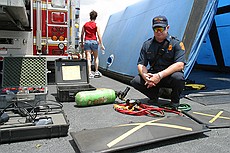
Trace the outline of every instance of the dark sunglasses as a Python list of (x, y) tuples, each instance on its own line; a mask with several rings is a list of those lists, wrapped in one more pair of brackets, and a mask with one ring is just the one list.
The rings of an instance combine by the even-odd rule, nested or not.
[(162, 33), (166, 28), (167, 27), (157, 27), (153, 28), (154, 32), (158, 32), (158, 31)]

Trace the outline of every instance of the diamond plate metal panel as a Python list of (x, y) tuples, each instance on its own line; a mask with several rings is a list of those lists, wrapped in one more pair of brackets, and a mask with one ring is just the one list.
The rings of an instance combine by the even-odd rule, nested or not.
[(46, 86), (47, 84), (47, 77), (46, 68), (47, 70), (46, 58), (44, 57), (6, 57), (4, 58), (3, 69), (3, 84), (2, 82), (3, 87), (27, 87), (42, 86)]

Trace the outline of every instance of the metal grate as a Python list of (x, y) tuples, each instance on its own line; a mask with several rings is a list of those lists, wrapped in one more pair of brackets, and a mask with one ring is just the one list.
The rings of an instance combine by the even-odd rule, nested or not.
[(40, 57), (6, 57), (4, 58), (3, 69), (3, 87), (26, 87), (43, 86), (47, 85), (47, 78), (46, 69), (47, 67), (46, 62), (46, 58)]

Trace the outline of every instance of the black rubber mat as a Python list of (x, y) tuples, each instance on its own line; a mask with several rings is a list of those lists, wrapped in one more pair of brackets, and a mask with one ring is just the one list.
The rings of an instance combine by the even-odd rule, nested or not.
[(186, 98), (195, 102), (197, 102), (204, 105), (211, 105), (226, 104), (230, 103), (230, 92), (229, 94), (225, 94), (218, 93), (214, 94), (197, 94), (193, 96), (194, 95), (190, 95), (186, 96)]
[(93, 129), (85, 130), (77, 132), (72, 132), (70, 133), (76, 144), (81, 153), (96, 152), (105, 152), (116, 151), (129, 148), (152, 143), (164, 140), (192, 134), (202, 133), (210, 130), (205, 126), (198, 123), (185, 116), (184, 117), (180, 116), (172, 116), (174, 117), (156, 118), (143, 123), (135, 123), (120, 125), (113, 127), (109, 127), (97, 129)]
[(189, 80), (193, 80), (197, 84), (201, 84), (205, 85), (205, 89), (203, 90), (191, 90), (183, 91), (183, 94), (186, 95), (185, 98), (203, 105), (213, 105), (226, 104), (230, 104), (230, 79), (230, 75), (227, 73), (223, 73), (207, 71), (198, 70), (194, 69), (189, 78)]
[(209, 128), (219, 128), (230, 127), (230, 112), (227, 111), (222, 109), (212, 109), (210, 110), (205, 110), (193, 111), (185, 112), (186, 114), (198, 122), (202, 124), (208, 125), (206, 126)]

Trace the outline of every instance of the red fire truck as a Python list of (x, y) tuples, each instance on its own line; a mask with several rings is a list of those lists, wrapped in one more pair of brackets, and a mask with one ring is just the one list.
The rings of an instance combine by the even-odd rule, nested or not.
[(58, 58), (62, 58), (66, 57), (70, 54), (78, 53), (79, 37), (79, 20), (80, 4), (80, 0), (14, 0), (1, 0), (0, 3), (0, 58), (2, 60), (7, 56), (43, 56), (47, 57), (47, 61), (53, 61)]
[(64, 58), (68, 58), (73, 57), (68, 55), (79, 55), (74, 57), (79, 58), (80, 58), (79, 50), (79, 20), (80, 4), (80, 0), (0, 0), (0, 70), (2, 70), (3, 61), (5, 57), (13, 56), (14, 57), (31, 57), (29, 56), (37, 57), (41, 56), (46, 57), (47, 61), (47, 67), (50, 71), (54, 71), (54, 63), (55, 59)]

